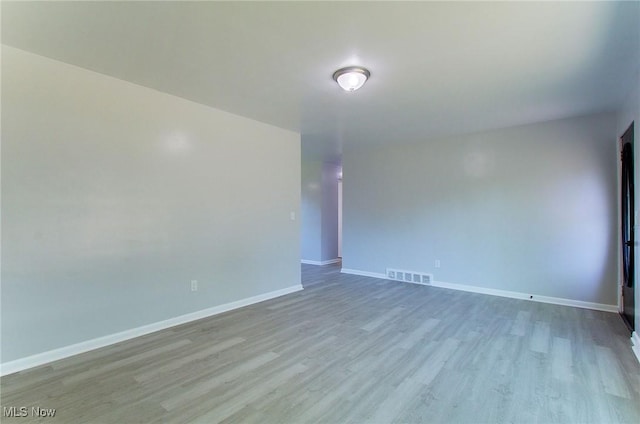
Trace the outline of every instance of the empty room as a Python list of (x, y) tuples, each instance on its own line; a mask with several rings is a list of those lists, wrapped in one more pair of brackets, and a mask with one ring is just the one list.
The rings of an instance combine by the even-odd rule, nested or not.
[(1, 167), (0, 422), (14, 423), (640, 423), (640, 303), (636, 228), (640, 203), (636, 141), (640, 119), (640, 2), (328, 2), (170, 1), (78, 2), (1, 1)]

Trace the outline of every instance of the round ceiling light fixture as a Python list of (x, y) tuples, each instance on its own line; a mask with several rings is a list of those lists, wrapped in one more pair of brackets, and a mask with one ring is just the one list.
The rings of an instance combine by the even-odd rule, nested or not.
[(370, 72), (362, 67), (352, 66), (348, 67), (342, 68), (334, 72), (333, 78), (342, 89), (350, 92), (355, 91), (362, 87), (370, 76)]

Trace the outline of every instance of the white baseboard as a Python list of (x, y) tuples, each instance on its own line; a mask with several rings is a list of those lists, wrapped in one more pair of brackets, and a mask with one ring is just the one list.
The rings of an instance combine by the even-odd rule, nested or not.
[(525, 300), (558, 305), (577, 307), (587, 309), (609, 312), (618, 312), (618, 305), (612, 305), (588, 302), (570, 299), (553, 297), (496, 289), (437, 281), (433, 281), (432, 286), (457, 290), (484, 294), (503, 297)]
[[(433, 281), (430, 285), (436, 287), (484, 294), (503, 297), (553, 304), (610, 312), (618, 312), (618, 305), (612, 305), (588, 302), (570, 299), (535, 295), (525, 293), (460, 284), (437, 281)], [(386, 274), (343, 268), (342, 273), (376, 278), (387, 279)], [(637, 345), (640, 350), (640, 340)], [(388, 280), (392, 282), (397, 280)], [(399, 284), (403, 281), (397, 281)]]
[(632, 334), (631, 340), (632, 346), (632, 350), (639, 362), (640, 362), (640, 337), (636, 331), (635, 330)]
[(302, 264), (317, 265), (321, 266), (326, 265), (332, 264), (340, 262), (340, 258), (336, 258), (334, 259), (323, 261), (318, 261), (308, 260), (302, 259), (301, 262)]
[(353, 269), (342, 268), (340, 273), (342, 273), (361, 276), (385, 279), (387, 278), (385, 274), (380, 273), (376, 273), (365, 271), (364, 271)]
[(131, 329), (56, 349), (0, 364), (0, 376), (3, 376), (38, 366), (124, 341), (186, 323), (215, 315), (278, 297), (302, 290), (303, 286), (298, 284), (286, 288), (258, 295), (221, 305), (190, 313), (158, 322)]

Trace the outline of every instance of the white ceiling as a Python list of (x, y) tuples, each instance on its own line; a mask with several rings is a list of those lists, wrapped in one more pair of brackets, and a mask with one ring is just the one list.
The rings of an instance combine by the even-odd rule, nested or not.
[[(2, 2), (2, 43), (275, 125), (302, 133), (304, 153), (335, 159), (343, 149), (373, 144), (411, 142), (441, 136), (530, 123), (618, 108), (640, 65), (640, 2), (547, 3), (326, 2), (42, 2)], [(363, 89), (354, 93), (342, 92), (330, 77), (337, 68), (353, 64), (366, 66), (373, 75)]]

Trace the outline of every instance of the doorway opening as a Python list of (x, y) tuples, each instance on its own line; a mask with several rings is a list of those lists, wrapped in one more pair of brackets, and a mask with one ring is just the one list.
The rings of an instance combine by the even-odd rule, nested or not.
[(341, 167), (338, 176), (338, 235), (338, 258), (342, 260), (342, 202), (343, 196), (342, 191), (343, 187), (342, 176), (342, 169)]
[(621, 237), (622, 269), (623, 267), (621, 286), (622, 308), (621, 312), (622, 318), (633, 333), (635, 324), (635, 296), (634, 292), (635, 288), (635, 256), (635, 221), (634, 188), (634, 148), (633, 144), (634, 136), (634, 122), (621, 137)]

